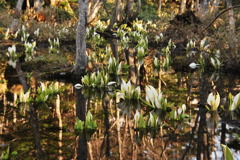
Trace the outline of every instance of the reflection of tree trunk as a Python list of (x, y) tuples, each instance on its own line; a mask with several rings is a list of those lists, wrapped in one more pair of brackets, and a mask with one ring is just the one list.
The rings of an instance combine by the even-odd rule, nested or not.
[(76, 115), (80, 120), (85, 121), (86, 115), (86, 111), (87, 113), (86, 108), (86, 99), (82, 93), (81, 94), (81, 90), (77, 89), (75, 90), (76, 94)]
[(221, 124), (222, 128), (221, 133), (221, 144), (226, 144), (226, 135), (227, 131), (226, 127), (226, 123), (222, 122)]
[[(44, 153), (42, 149), (41, 144), (39, 133), (39, 131), (38, 120), (36, 111), (34, 107), (34, 105), (30, 105), (30, 112), (29, 110), (30, 119), (29, 119), (31, 126), (32, 124), (33, 133), (36, 147), (38, 154), (37, 152), (38, 159), (43, 159), (41, 160), (45, 159)], [(27, 82), (26, 77), (23, 77), (23, 73), (21, 69), (21, 65), (18, 61), (17, 63), (16, 67), (16, 71), (19, 77), (19, 79), (23, 87), (24, 91), (24, 93), (28, 92), (28, 91), (30, 87)]]
[(3, 114), (4, 115), (0, 116), (0, 135), (4, 134), (3, 133), (3, 128), (5, 128), (5, 122), (4, 124), (5, 120), (6, 113), (7, 107), (7, 103), (6, 92), (4, 92), (3, 95), (3, 106), (4, 104), (3, 110)]
[(117, 108), (117, 117), (116, 121), (117, 125), (117, 133), (118, 143), (119, 147), (118, 145), (119, 151), (119, 159), (122, 160), (123, 159), (122, 152), (122, 143), (121, 139), (120, 124), (120, 110), (121, 109)]
[[(81, 92), (81, 90), (77, 89), (76, 90), (76, 115), (80, 120), (85, 121), (86, 117), (86, 98), (84, 98), (84, 96)], [(88, 152), (88, 148), (86, 136), (86, 132), (84, 131), (82, 135), (78, 136), (78, 140), (77, 155), (77, 160), (86, 160), (87, 158)]]
[(13, 32), (17, 31), (19, 23), (19, 20), (21, 13), (23, 2), (25, 0), (18, 0), (17, 3), (14, 13), (12, 22), (10, 26), (9, 27), (10, 31)]
[[(104, 114), (104, 124), (106, 128), (104, 135), (104, 138), (103, 143), (101, 148), (105, 147), (104, 146), (105, 143), (106, 145), (105, 153), (106, 157), (106, 158), (110, 157), (110, 145), (109, 132), (109, 128), (110, 128), (108, 116), (109, 115), (108, 111), (109, 101), (105, 98), (103, 98), (102, 102), (103, 106)], [(106, 96), (102, 96), (104, 97)]]
[(186, 156), (190, 149), (191, 149), (194, 137), (196, 129), (198, 125), (199, 117), (199, 113), (198, 111), (196, 118), (194, 126), (192, 129), (191, 134), (189, 139), (189, 143), (188, 146), (185, 151), (183, 155), (182, 159), (185, 159)]
[(43, 152), (40, 139), (39, 130), (38, 120), (36, 111), (33, 105), (31, 105), (30, 108), (30, 122), (32, 126), (34, 136), (36, 148), (38, 152), (38, 159), (44, 160), (45, 159), (44, 152)]
[(58, 159), (61, 160), (63, 159), (62, 152), (62, 119), (60, 107), (60, 95), (57, 95), (56, 104), (56, 114), (59, 121), (59, 140), (58, 144), (59, 148), (58, 153)]
[(88, 12), (88, 0), (78, 0), (79, 9), (79, 19), (77, 27), (76, 40), (76, 60), (75, 65), (73, 69), (73, 73), (77, 75), (80, 75), (85, 73), (85, 70), (87, 66), (87, 62), (86, 47), (86, 32)]
[(197, 159), (200, 160), (201, 160), (203, 155), (204, 159), (208, 159), (210, 160), (209, 147), (207, 144), (208, 144), (207, 140), (208, 140), (207, 124), (206, 119), (206, 109), (202, 107), (199, 107), (200, 119), (198, 131), (197, 146)]
[(209, 85), (209, 81), (208, 83), (207, 78), (204, 73), (202, 74), (201, 74), (199, 79), (200, 83), (199, 90), (200, 94), (200, 98), (199, 111), (200, 119), (198, 131), (197, 148), (197, 159), (201, 160), (201, 156), (203, 153), (204, 159), (210, 159), (209, 148), (207, 140), (208, 140), (208, 135), (206, 117), (206, 109), (204, 104), (206, 103), (209, 90), (210, 86)]

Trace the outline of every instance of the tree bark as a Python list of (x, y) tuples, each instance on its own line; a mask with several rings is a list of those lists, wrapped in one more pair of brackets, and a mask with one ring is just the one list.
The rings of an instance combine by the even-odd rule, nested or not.
[(19, 19), (21, 14), (23, 2), (25, 0), (18, 0), (17, 3), (14, 13), (13, 18), (13, 20), (10, 26), (9, 25), (10, 32), (14, 32), (17, 31), (19, 23)]
[(181, 0), (180, 13), (181, 14), (185, 12), (186, 8), (186, 0)]
[(160, 16), (162, 5), (162, 0), (159, 0), (158, 3), (158, 16)]
[(229, 13), (229, 19), (230, 33), (233, 34), (235, 33), (235, 21), (234, 14), (232, 6), (232, 0), (227, 0), (227, 8), (232, 8), (228, 11)]
[(84, 74), (87, 66), (87, 62), (86, 47), (86, 29), (88, 20), (88, 0), (78, 0), (79, 18), (77, 26), (76, 39), (76, 58), (75, 65), (73, 69), (73, 73), (77, 75), (81, 75)]
[(40, 12), (40, 10), (42, 6), (42, 0), (34, 0), (34, 9), (38, 12)]
[(89, 8), (88, 23), (89, 23), (93, 22), (95, 19), (99, 9), (100, 9), (102, 5), (106, 0), (98, 0), (91, 9), (90, 5)]
[(133, 12), (133, 10), (134, 0), (129, 0), (127, 1), (126, 12), (125, 23), (127, 23), (131, 17)]
[(105, 28), (105, 32), (108, 31), (110, 31), (112, 28), (115, 22), (116, 24), (117, 20), (117, 19), (120, 12), (120, 0), (115, 0), (115, 8), (114, 12), (110, 21), (110, 23), (106, 29)]

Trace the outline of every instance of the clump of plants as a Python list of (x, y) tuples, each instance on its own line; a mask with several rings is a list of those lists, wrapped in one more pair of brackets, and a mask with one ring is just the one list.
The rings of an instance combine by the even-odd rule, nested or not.
[(86, 115), (86, 120), (84, 121), (80, 120), (77, 116), (74, 128), (76, 134), (82, 134), (84, 130), (87, 131), (93, 131), (97, 129), (97, 125), (95, 121), (94, 122), (93, 117), (90, 111), (88, 111)]
[(94, 88), (105, 88), (112, 85), (116, 83), (117, 82), (111, 81), (110, 82), (110, 78), (109, 74), (102, 70), (103, 71), (101, 71), (90, 73), (84, 76), (81, 80), (82, 84), (77, 84), (76, 83), (75, 88), (80, 89), (81, 87)]
[(139, 100), (141, 95), (141, 91), (139, 86), (137, 87), (136, 87), (130, 83), (132, 82), (130, 81), (127, 82), (127, 83), (123, 80), (122, 79), (121, 90), (120, 89), (117, 93), (117, 97), (121, 99), (128, 100)]
[(156, 89), (152, 86), (151, 85), (147, 85), (145, 89), (146, 93), (146, 99), (144, 101), (145, 104), (150, 107), (163, 110), (166, 111), (167, 109), (167, 99), (163, 97), (162, 93), (163, 94), (160, 90), (161, 89)]
[(172, 108), (172, 111), (170, 113), (170, 119), (179, 121), (183, 120), (190, 117), (189, 116), (189, 115), (185, 113), (186, 109), (186, 105), (184, 103), (181, 107), (177, 108)]
[(55, 87), (53, 83), (50, 84), (46, 86), (45, 84), (41, 82), (41, 87), (40, 85), (37, 89), (37, 92), (34, 96), (33, 92), (31, 95), (31, 90), (28, 90), (25, 94), (23, 90), (20, 91), (18, 100), (16, 101), (19, 103), (35, 103), (39, 104), (41, 103), (45, 103), (51, 99), (55, 95), (59, 94), (60, 92), (60, 90), (56, 88)]

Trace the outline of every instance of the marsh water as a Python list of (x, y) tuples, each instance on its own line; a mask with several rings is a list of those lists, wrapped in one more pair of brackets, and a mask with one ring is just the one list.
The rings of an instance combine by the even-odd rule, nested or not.
[[(0, 154), (10, 148), (10, 154), (14, 154), (15, 159), (112, 159), (170, 159), (174, 160), (181, 159), (223, 159), (223, 152), (220, 144), (227, 144), (231, 150), (236, 160), (240, 157), (239, 138), (240, 130), (239, 115), (238, 111), (231, 112), (221, 109), (215, 112), (207, 110), (203, 105), (206, 101), (208, 95), (213, 88), (213, 82), (217, 90), (221, 96), (221, 104), (224, 106), (228, 93), (237, 94), (240, 90), (239, 75), (207, 74), (197, 70), (190, 72), (176, 72), (171, 69), (163, 75), (164, 82), (162, 86), (163, 95), (174, 108), (185, 103), (187, 107), (186, 112), (190, 117), (183, 120), (172, 120), (167, 116), (162, 114), (156, 109), (149, 109), (141, 103), (137, 101), (131, 102), (132, 101), (117, 100), (112, 91), (87, 89), (77, 89), (73, 86), (78, 82), (72, 82), (67, 79), (61, 79), (37, 77), (29, 79), (30, 87), (33, 92), (40, 86), (40, 82), (46, 84), (53, 83), (55, 87), (60, 88), (60, 93), (47, 102), (36, 105), (32, 104), (17, 104), (16, 100), (20, 91), (23, 87), (18, 77), (12, 77), (7, 80), (4, 76), (4, 69), (1, 70), (0, 103)], [(156, 112), (160, 120), (160, 127), (141, 130), (135, 129), (133, 121), (136, 110), (144, 114), (151, 112)], [(97, 124), (97, 129), (92, 131), (84, 131), (80, 134), (75, 134), (74, 127), (77, 116), (80, 120), (85, 120), (87, 111), (91, 111), (94, 120)], [(141, 92), (144, 92), (144, 84), (141, 84)]]
[[(84, 159), (94, 160), (99, 159), (118, 159), (122, 160), (133, 159), (156, 159), (171, 160), (186, 159), (192, 160), (199, 159), (224, 159), (221, 144), (226, 144), (231, 150), (236, 160), (240, 157), (240, 121), (239, 123), (240, 113), (239, 109), (233, 112), (228, 111), (228, 98), (229, 93), (235, 95), (240, 92), (240, 77), (239, 73), (205, 72), (199, 69), (192, 70), (188, 65), (183, 71), (178, 64), (159, 74), (153, 71), (149, 64), (150, 63), (147, 59), (146, 62), (144, 73), (136, 71), (134, 61), (130, 52), (127, 59), (129, 66), (128, 71), (121, 76), (112, 76), (111, 79), (117, 82), (115, 88), (108, 88), (96, 89), (84, 87), (80, 89), (74, 87), (76, 83), (81, 83), (81, 79), (73, 79), (63, 72), (46, 76), (36, 75), (20, 75), (4, 61), (1, 62), (0, 75), (0, 155), (7, 155), (7, 159), (60, 159)], [(167, 100), (168, 109), (165, 111), (147, 106), (142, 100), (129, 100), (119, 99), (116, 93), (120, 90), (120, 86), (123, 79), (131, 81), (141, 88), (141, 98), (145, 100), (145, 87), (150, 84), (156, 88), (161, 88), (162, 94)], [(90, 111), (97, 125), (97, 129), (83, 130), (77, 133), (75, 129), (76, 118), (86, 122), (86, 114)], [(137, 112), (141, 113), (146, 120), (154, 114), (157, 118), (156, 126), (152, 127), (137, 128), (134, 118)], [(221, 107), (216, 111), (209, 111), (206, 106), (208, 96), (210, 92), (218, 92), (221, 97)], [(38, 97), (38, 92), (51, 84), (59, 91), (50, 98), (48, 96)], [(174, 110), (178, 111), (184, 104), (186, 107), (186, 117), (182, 118), (172, 118), (170, 112)], [(23, 91), (31, 93), (30, 97), (36, 100), (29, 103), (20, 103), (19, 97)], [(117, 46), (111, 46), (115, 57), (119, 56), (117, 52)], [(46, 101), (41, 101), (41, 99), (49, 99)]]

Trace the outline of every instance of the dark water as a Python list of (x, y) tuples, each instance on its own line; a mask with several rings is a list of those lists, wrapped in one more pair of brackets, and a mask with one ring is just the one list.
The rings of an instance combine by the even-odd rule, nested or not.
[[(171, 70), (163, 76), (164, 82), (162, 86), (163, 95), (173, 107), (178, 107), (185, 103), (187, 107), (186, 111), (190, 118), (179, 121), (175, 120), (171, 120), (168, 116), (161, 114), (159, 110), (152, 110), (138, 102), (130, 102), (120, 101), (113, 96), (111, 92), (101, 90), (81, 89), (79, 90), (74, 88), (74, 83), (70, 83), (63, 80), (51, 80), (55, 86), (61, 89), (60, 93), (46, 103), (38, 104), (26, 104), (18, 105), (16, 100), (20, 91), (23, 87), (18, 78), (5, 78), (3, 69), (1, 74), (0, 95), (0, 155), (10, 147), (10, 153), (17, 153), (14, 159), (114, 159), (170, 159), (174, 160), (181, 159), (223, 159), (223, 153), (220, 144), (227, 144), (231, 150), (236, 160), (240, 157), (240, 132), (239, 111), (231, 112), (221, 109), (215, 112), (207, 111), (203, 105), (197, 105), (206, 103), (207, 97), (212, 90), (214, 85), (221, 96), (221, 103), (224, 107), (224, 102), (229, 92), (235, 95), (240, 91), (239, 81), (239, 77), (235, 75), (219, 75), (218, 79), (211, 78), (211, 74), (200, 73), (198, 71), (190, 73), (176, 73)], [(159, 117), (161, 127), (143, 130), (136, 130), (133, 123), (134, 115), (137, 109), (144, 114), (151, 112), (157, 113)], [(85, 121), (87, 111), (91, 111), (95, 122), (97, 123), (97, 130), (93, 131), (83, 131), (80, 135), (76, 135), (74, 131), (76, 117)], [(41, 82), (47, 84), (51, 81), (39, 78), (28, 79), (32, 93), (35, 93)], [(145, 85), (141, 83), (141, 89), (143, 93)], [(153, 80), (153, 84), (157, 84), (158, 80)]]

